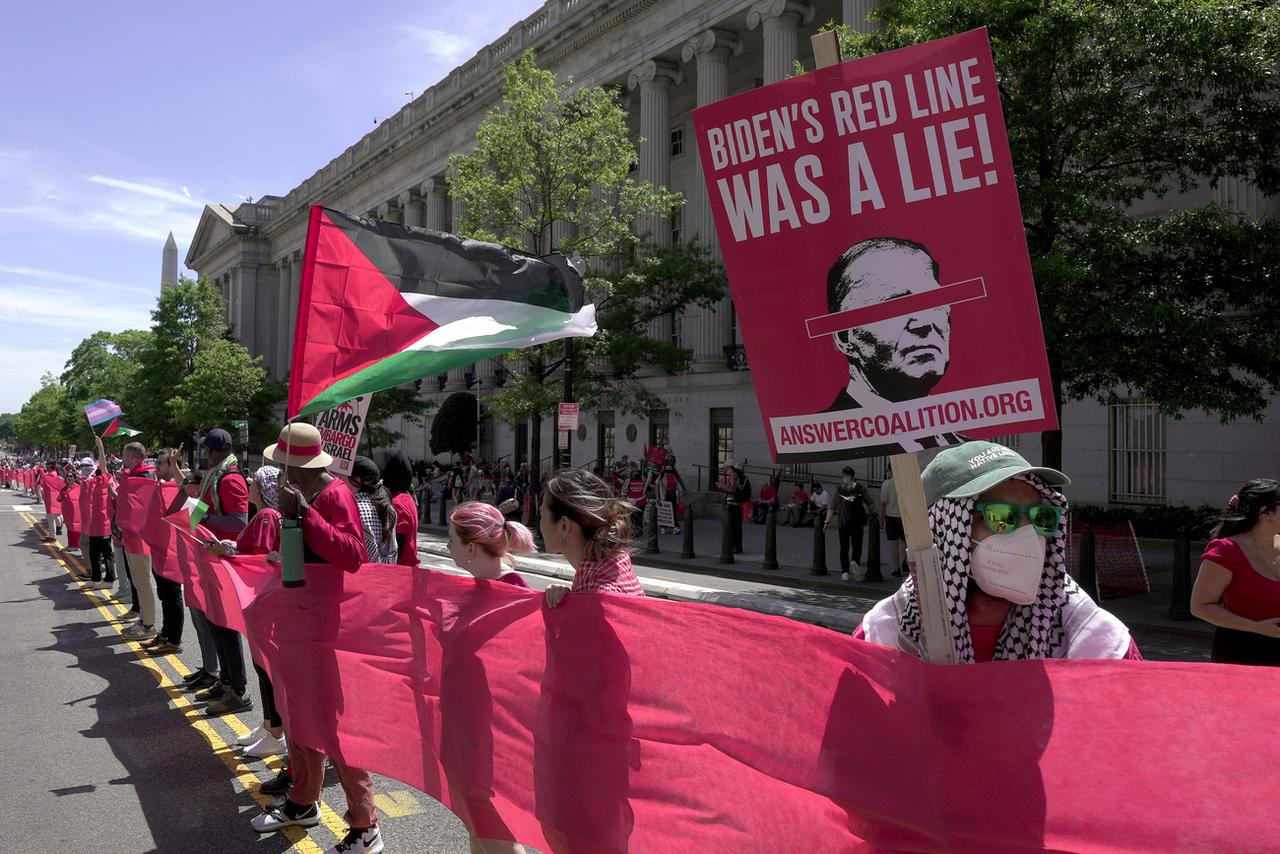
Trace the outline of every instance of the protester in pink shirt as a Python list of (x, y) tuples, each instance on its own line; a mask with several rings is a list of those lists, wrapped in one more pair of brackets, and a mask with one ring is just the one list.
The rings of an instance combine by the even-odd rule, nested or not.
[(396, 511), (395, 534), (398, 546), (398, 564), (413, 567), (419, 567), (417, 536), (419, 523), (419, 511), (413, 495), (413, 479), (412, 470), (407, 461), (398, 452), (388, 455), (382, 469), (383, 482), (391, 495), (392, 505)]
[(450, 555), (458, 566), (480, 579), (495, 580), (521, 587), (529, 586), (515, 570), (514, 554), (532, 554), (535, 550), (531, 532), (521, 523), (507, 520), (495, 506), (481, 502), (466, 502), (451, 511), (448, 546)]
[(590, 472), (579, 469), (559, 472), (547, 481), (542, 503), (540, 526), (548, 551), (564, 554), (576, 572), (572, 587), (552, 585), (545, 591), (547, 607), (557, 607), (569, 592), (604, 592), (643, 597), (644, 591), (633, 571), (628, 547), (631, 534), (631, 506), (627, 501), (616, 498), (608, 484)]

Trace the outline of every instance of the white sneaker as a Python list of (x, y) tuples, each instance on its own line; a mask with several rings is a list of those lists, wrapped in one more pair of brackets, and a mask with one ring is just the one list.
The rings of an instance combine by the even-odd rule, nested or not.
[(378, 854), (384, 851), (384, 844), (378, 828), (374, 827), (365, 829), (351, 828), (344, 839), (328, 850), (325, 854)]
[(848, 572), (842, 572), (841, 577), (842, 580), (850, 580), (850, 573)]
[(260, 833), (266, 833), (281, 830), (289, 826), (314, 827), (320, 823), (320, 817), (318, 805), (313, 803), (304, 807), (298, 807), (292, 814), (288, 808), (295, 805), (288, 802), (279, 808), (270, 808), (250, 821), (252, 829)]
[(285, 738), (278, 739), (266, 732), (262, 739), (245, 749), (242, 754), (246, 757), (263, 758), (287, 754), (287, 747)]
[(236, 742), (238, 745), (246, 747), (255, 744), (268, 734), (263, 725), (260, 724), (247, 734), (238, 738)]

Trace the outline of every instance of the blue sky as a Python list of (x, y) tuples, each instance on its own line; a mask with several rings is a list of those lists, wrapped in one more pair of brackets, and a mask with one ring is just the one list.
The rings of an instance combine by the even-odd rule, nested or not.
[(182, 261), (204, 204), (285, 193), (372, 128), (375, 116), (387, 116), (540, 6), (539, 0), (470, 0), (467, 21), (457, 21), (457, 4), (278, 0), (250, 5), (135, 2), (123, 5), (77, 1), (19, 4), (8, 11), (0, 40), (0, 362), (0, 412), (18, 411), (46, 371), (60, 373), (66, 357), (81, 339), (95, 331), (147, 327), (159, 286), (162, 243), (172, 229)]

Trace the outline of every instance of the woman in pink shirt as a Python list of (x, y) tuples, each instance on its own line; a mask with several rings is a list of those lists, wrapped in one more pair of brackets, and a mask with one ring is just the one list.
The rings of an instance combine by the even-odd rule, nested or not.
[(412, 470), (405, 458), (396, 452), (388, 456), (382, 470), (383, 483), (391, 494), (391, 502), (396, 511), (395, 534), (398, 546), (398, 564), (413, 567), (419, 567), (417, 539), (419, 520), (418, 508), (414, 499)]
[(1210, 656), (1214, 662), (1249, 665), (1280, 666), (1280, 482), (1270, 479), (1255, 479), (1244, 484), (1230, 502), (1204, 552), (1192, 594), (1191, 610), (1194, 615), (1217, 626)]
[(609, 484), (585, 469), (560, 471), (547, 481), (541, 507), (540, 528), (548, 551), (563, 554), (576, 571), (572, 587), (552, 585), (545, 591), (547, 607), (557, 607), (569, 592), (604, 592), (643, 597), (644, 591), (633, 571), (629, 546), (632, 508), (629, 502), (615, 497)]
[(507, 520), (495, 506), (481, 502), (465, 502), (451, 512), (448, 545), (450, 554), (457, 565), (479, 579), (496, 580), (528, 589), (528, 585), (515, 569), (514, 554), (531, 554), (535, 550), (531, 532), (521, 523)]

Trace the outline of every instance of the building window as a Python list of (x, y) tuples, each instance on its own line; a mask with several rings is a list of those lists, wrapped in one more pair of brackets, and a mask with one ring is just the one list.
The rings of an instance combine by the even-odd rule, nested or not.
[(1145, 398), (1135, 398), (1114, 403), (1109, 408), (1109, 497), (1112, 502), (1136, 504), (1162, 504), (1166, 502), (1166, 443), (1165, 418), (1157, 405)]
[(673, 244), (680, 244), (683, 232), (683, 212), (681, 208), (676, 208), (671, 215), (670, 220), (671, 239)]
[(734, 429), (732, 408), (711, 408), (710, 413), (710, 456), (709, 463), (713, 482), (718, 479), (721, 471), (726, 465), (734, 460)]
[(684, 128), (681, 126), (670, 131), (670, 157), (674, 158), (681, 156), (684, 152)]
[(597, 466), (603, 469), (611, 466), (615, 456), (616, 438), (614, 420), (614, 414), (611, 410), (597, 413)]
[(648, 443), (650, 447), (668, 447), (670, 443), (670, 432), (669, 413), (660, 413), (651, 417), (649, 425), (649, 434)]

